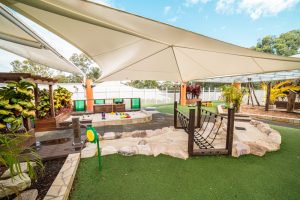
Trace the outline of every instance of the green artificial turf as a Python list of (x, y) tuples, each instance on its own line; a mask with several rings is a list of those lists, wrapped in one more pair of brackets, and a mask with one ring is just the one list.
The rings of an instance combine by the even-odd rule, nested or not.
[[(157, 105), (150, 105), (152, 107), (156, 107), (156, 110), (162, 113), (173, 114), (174, 105), (172, 104), (159, 104)], [(213, 105), (210, 107), (208, 107), (202, 106), (202, 108), (212, 112), (215, 113), (217, 112), (217, 105), (218, 105), (224, 102), (221, 101), (213, 101)], [(188, 114), (189, 109), (192, 108), (196, 109), (196, 107), (191, 107), (178, 105), (178, 109), (183, 112), (183, 113)], [(149, 106), (149, 105), (145, 106), (145, 107)]]
[(248, 155), (235, 158), (224, 156), (194, 157), (187, 160), (183, 160), (165, 156), (160, 156), (155, 158), (151, 156), (138, 156), (126, 157), (119, 155), (103, 156), (103, 171), (98, 173), (97, 158), (82, 159), (78, 169), (71, 197), (72, 200), (80, 200), (84, 199), (91, 200), (157, 200), (202, 200), (211, 199), (230, 200), (234, 199), (251, 200), (300, 200), (300, 130), (296, 129), (274, 126), (272, 127), (281, 132), (283, 141), (280, 152), (267, 153), (264, 157)]

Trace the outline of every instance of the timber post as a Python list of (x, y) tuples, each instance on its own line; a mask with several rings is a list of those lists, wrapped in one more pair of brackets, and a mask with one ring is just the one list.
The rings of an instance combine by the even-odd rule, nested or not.
[(234, 119), (235, 109), (234, 107), (232, 108), (228, 108), (228, 113), (227, 130), (226, 144), (226, 148), (228, 151), (228, 155), (230, 155), (231, 157), (232, 153), (233, 138), (234, 128)]
[(74, 139), (73, 145), (75, 145), (75, 146), (81, 143), (81, 138), (80, 134), (81, 136), (80, 131), (81, 133), (80, 124), (79, 117), (73, 117), (72, 120), (73, 135)]
[(55, 110), (54, 106), (53, 91), (53, 85), (49, 85), (49, 93), (50, 105), (50, 109), (51, 117), (55, 117)]
[(195, 127), (200, 128), (201, 118), (202, 113), (201, 112), (201, 101), (197, 101), (197, 126)]
[(174, 101), (174, 128), (177, 129), (178, 128), (177, 123), (177, 101)]
[(195, 109), (190, 109), (189, 112), (189, 117), (188, 132), (189, 132), (188, 135), (188, 152), (189, 156), (193, 156), (194, 137), (195, 125)]
[(267, 93), (265, 107), (265, 111), (269, 111), (270, 98), (271, 88), (271, 82), (269, 82), (267, 86)]

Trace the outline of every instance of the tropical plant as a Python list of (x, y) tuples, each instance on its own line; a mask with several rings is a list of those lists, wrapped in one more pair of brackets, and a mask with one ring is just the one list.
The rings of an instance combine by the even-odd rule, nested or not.
[(23, 118), (35, 118), (35, 106), (32, 102), (34, 96), (33, 92), (33, 88), (36, 87), (35, 83), (23, 79), (18, 82), (10, 82), (5, 85), (7, 86), (0, 87), (0, 130), (6, 129), (6, 132), (13, 132), (18, 130), (21, 126), (23, 122)]
[(230, 107), (231, 105), (235, 106), (237, 113), (240, 109), (240, 108), (242, 101), (243, 97), (246, 93), (247, 91), (244, 89), (239, 89), (236, 87), (232, 85), (226, 85), (222, 87), (222, 96), (227, 105), (228, 106)]
[(58, 88), (54, 90), (53, 97), (54, 95), (54, 106), (57, 113), (58, 113), (64, 109), (65, 108), (71, 108), (72, 102), (72, 97), (73, 93), (69, 91), (65, 88), (58, 86)]
[[(3, 165), (5, 168), (9, 169), (10, 175), (11, 177), (22, 174), (20, 162), (26, 162), (27, 166), (28, 176), (34, 179), (36, 178), (36, 174), (33, 166), (31, 162), (29, 161), (34, 161), (37, 165), (38, 168), (43, 169), (43, 166), (39, 155), (32, 148), (28, 148), (26, 149), (22, 148), (23, 144), (22, 144), (24, 140), (23, 139), (31, 136), (27, 133), (22, 134), (6, 133), (0, 133), (0, 165)], [(26, 151), (26, 154), (22, 153), (22, 152)]]
[[(276, 84), (272, 87), (271, 86), (270, 95), (270, 105), (274, 105), (276, 100), (280, 97), (287, 97), (289, 90), (292, 90), (298, 92), (300, 91), (300, 86), (297, 85), (293, 82), (289, 80), (285, 81), (283, 81)], [(266, 91), (267, 91), (267, 87), (266, 83), (262, 83), (262, 88)]]
[[(0, 164), (9, 170), (11, 177), (22, 174), (20, 162), (26, 162), (28, 174), (31, 178), (35, 178), (36, 174), (33, 166), (30, 161), (35, 161), (39, 167), (43, 167), (42, 166), (41, 160), (37, 154), (34, 150), (30, 148), (26, 149), (23, 148), (23, 142), (26, 137), (31, 137), (31, 135), (27, 133), (23, 125), (23, 118), (35, 118), (35, 113), (34, 109), (35, 105), (31, 102), (34, 96), (33, 94), (33, 90), (36, 85), (32, 82), (23, 79), (18, 82), (10, 82), (5, 85), (7, 86), (0, 87)], [(22, 152), (26, 151), (26, 154), (22, 153)]]
[(39, 90), (39, 97), (37, 109), (38, 113), (38, 116), (36, 116), (40, 119), (42, 119), (46, 117), (50, 114), (50, 102), (49, 91), (45, 89), (41, 90)]

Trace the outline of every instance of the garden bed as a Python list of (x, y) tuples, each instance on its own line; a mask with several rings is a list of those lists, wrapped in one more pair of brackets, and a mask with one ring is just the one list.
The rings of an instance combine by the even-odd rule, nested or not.
[(265, 107), (259, 106), (254, 106), (254, 107), (250, 105), (242, 105), (241, 110), (242, 113), (247, 114), (265, 115), (278, 117), (295, 118), (300, 118), (300, 114), (296, 113), (289, 113), (285, 111), (287, 110), (273, 110), (265, 111)]
[(70, 117), (71, 112), (69, 111), (70, 112), (65, 112), (60, 114), (55, 117), (51, 117), (43, 119), (36, 119), (35, 122), (35, 130), (36, 132), (51, 131), (56, 130), (59, 125), (59, 123), (64, 121), (65, 120)]
[[(43, 162), (43, 164), (45, 168), (43, 172), (39, 170), (37, 170), (37, 177), (38, 177), (36, 181), (32, 181), (32, 185), (27, 189), (25, 190), (36, 189), (38, 190), (38, 195), (37, 200), (42, 200), (45, 196), (60, 170), (63, 165), (65, 161), (65, 158), (61, 158), (59, 159), (51, 160)], [(13, 199), (17, 196), (16, 195), (12, 195), (6, 198), (2, 198), (8, 200)], [(5, 169), (3, 167), (1, 168), (0, 169), (0, 173), (2, 170), (2, 173)]]

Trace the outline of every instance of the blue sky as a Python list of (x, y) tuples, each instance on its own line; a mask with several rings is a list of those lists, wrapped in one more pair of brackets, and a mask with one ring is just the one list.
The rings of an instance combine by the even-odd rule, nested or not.
[[(101, 3), (139, 15), (166, 23), (199, 33), (207, 36), (231, 43), (245, 47), (250, 47), (256, 44), (259, 39), (267, 35), (277, 35), (295, 29), (300, 29), (300, 0), (150, 0), (146, 1), (130, 0), (92, 0), (95, 2)], [(0, 71), (7, 71), (11, 70), (9, 63), (15, 59), (21, 59), (11, 54), (0, 50)], [(64, 46), (65, 48), (61, 49), (63, 55), (69, 57), (74, 52), (79, 52), (70, 45), (67, 45), (62, 41), (58, 39), (53, 40), (54, 35), (49, 42), (53, 45), (59, 47)], [(31, 24), (36, 31), (46, 38), (49, 38), (47, 31), (41, 29), (37, 26)]]

